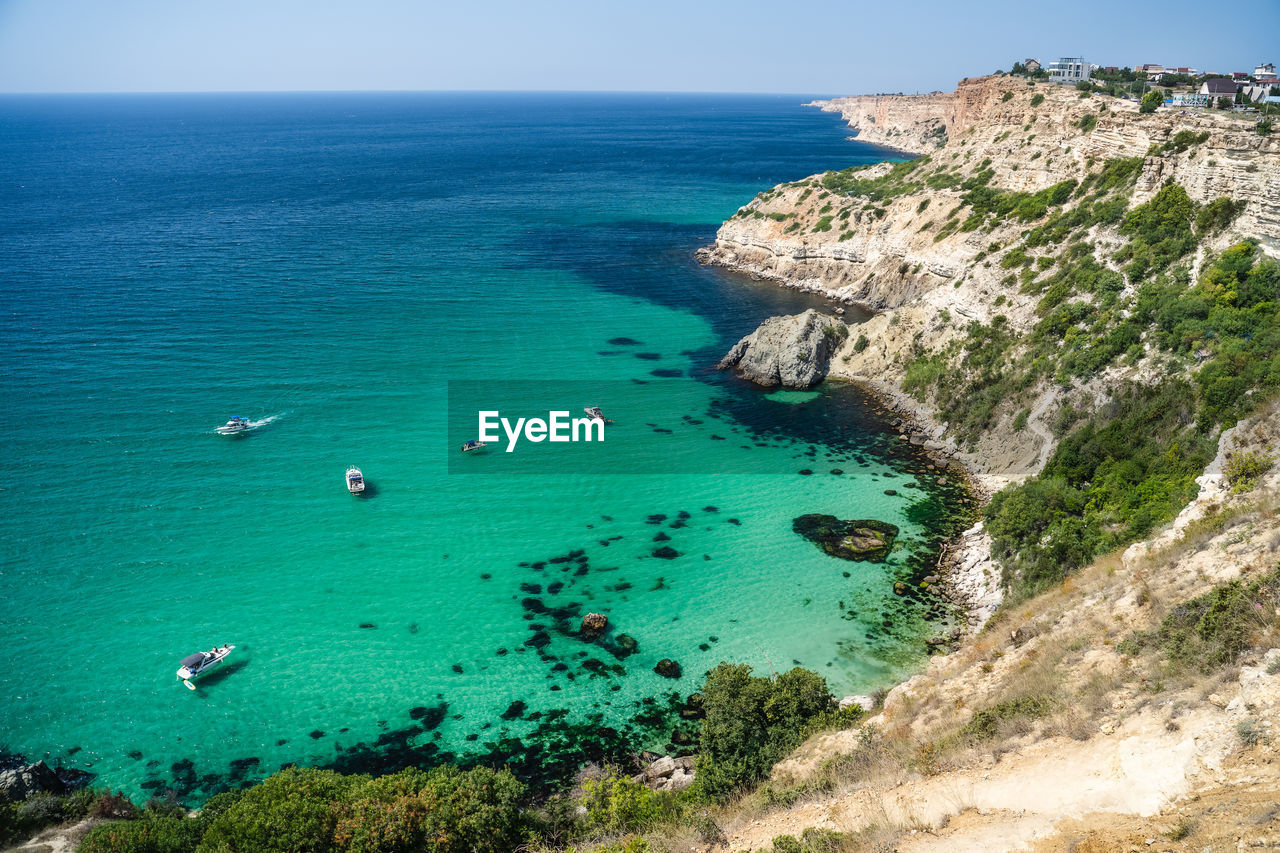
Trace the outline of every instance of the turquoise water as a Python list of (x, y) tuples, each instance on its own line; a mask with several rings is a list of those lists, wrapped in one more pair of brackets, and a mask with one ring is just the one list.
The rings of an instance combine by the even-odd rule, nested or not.
[[(691, 255), (740, 204), (773, 183), (887, 156), (847, 139), (839, 118), (799, 107), (799, 97), (496, 95), (13, 97), (0, 100), (0, 284), (4, 298), (2, 386), (10, 411), (2, 501), (0, 717), (4, 748), (87, 770), (135, 795), (171, 789), (191, 800), (294, 763), (374, 771), (441, 760), (507, 762), (531, 778), (549, 778), (579, 760), (672, 741), (673, 709), (720, 660), (748, 662), (760, 673), (800, 664), (822, 673), (837, 694), (882, 687), (920, 663), (930, 626), (922, 602), (892, 595), (893, 581), (918, 579), (960, 496), (935, 482), (853, 387), (824, 384), (816, 394), (762, 392), (708, 369), (725, 349), (765, 317), (817, 305), (811, 298), (696, 265)], [(604, 442), (456, 453), (489, 400), (531, 414), (600, 404), (616, 421)], [(812, 511), (899, 525), (899, 546), (885, 565), (836, 561), (790, 531), (792, 518)], [(183, 655), (229, 641), (238, 647), (221, 670), (185, 691), (172, 674)], [(608, 614), (612, 629), (601, 644), (572, 635), (588, 610)], [(263, 423), (246, 436), (223, 438), (212, 430), (235, 413)], [(348, 464), (364, 469), (370, 493), (355, 499), (342, 485)], [(677, 659), (684, 674), (673, 681), (652, 671), (660, 658)]]

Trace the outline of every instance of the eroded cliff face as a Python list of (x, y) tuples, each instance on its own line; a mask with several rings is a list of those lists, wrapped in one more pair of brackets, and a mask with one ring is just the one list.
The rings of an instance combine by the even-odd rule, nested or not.
[[(908, 363), (922, 353), (939, 352), (973, 321), (989, 325), (998, 314), (1014, 335), (1027, 335), (1043, 314), (1042, 295), (1012, 274), (1021, 270), (1006, 260), (1045, 217), (992, 216), (975, 224), (962, 198), (976, 179), (994, 190), (1034, 193), (1100, 173), (1109, 163), (1126, 157), (1133, 166), (1125, 200), (1129, 209), (1148, 201), (1170, 180), (1182, 186), (1193, 201), (1203, 205), (1223, 196), (1243, 204), (1226, 229), (1205, 238), (1193, 262), (1198, 267), (1206, 255), (1246, 238), (1256, 240), (1265, 253), (1280, 257), (1280, 136), (1259, 136), (1253, 120), (1216, 112), (1138, 114), (1137, 104), (1101, 95), (1084, 98), (1074, 88), (997, 76), (963, 81), (955, 92), (913, 96), (865, 96), (818, 103), (825, 110), (841, 112), (862, 139), (925, 155), (911, 168), (884, 163), (845, 175), (819, 175), (764, 191), (720, 227), (714, 244), (699, 252), (700, 260), (871, 308), (881, 313), (857, 329), (831, 363), (831, 374), (899, 390)], [(1032, 474), (1043, 464), (1053, 439), (1046, 426), (1064, 389), (1048, 387), (1030, 403), (1030, 429), (1013, 425), (1015, 410), (999, 412), (999, 424), (981, 437), (962, 441), (971, 469), (993, 476), (992, 486)], [(1117, 255), (1128, 242), (1112, 218), (1070, 236), (1072, 242), (1085, 243), (1102, 266), (1119, 272), (1124, 265)], [(1122, 370), (1109, 368), (1087, 383), (1076, 383), (1078, 393), (1101, 393), (1120, 376), (1154, 371), (1148, 363)], [(1067, 212), (1080, 202), (1077, 195), (1055, 209)], [(916, 407), (928, 413), (927, 399)]]

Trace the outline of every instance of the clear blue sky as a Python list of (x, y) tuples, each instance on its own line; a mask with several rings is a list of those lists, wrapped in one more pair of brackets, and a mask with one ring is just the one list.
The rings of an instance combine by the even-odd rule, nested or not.
[(1260, 61), (1280, 62), (1280, 0), (1258, 0), (1238, 5), (1182, 0), (1149, 3), (1088, 0), (1058, 4), (1002, 0), (926, 0), (868, 3), (850, 0), (455, 0), (0, 0), (0, 92), (315, 90), (602, 90), (835, 93), (950, 89), (959, 77), (983, 75), (1027, 56), (1082, 55), (1105, 66), (1156, 62), (1223, 71), (1250, 70)]

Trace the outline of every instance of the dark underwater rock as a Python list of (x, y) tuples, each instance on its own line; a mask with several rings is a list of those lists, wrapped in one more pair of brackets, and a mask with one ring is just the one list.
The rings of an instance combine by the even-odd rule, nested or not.
[(855, 561), (883, 562), (891, 550), (899, 530), (897, 526), (877, 520), (842, 520), (830, 515), (816, 514), (807, 514), (793, 520), (793, 531), (816, 544), (826, 553), (832, 556)]
[(682, 677), (682, 667), (677, 661), (670, 659), (662, 659), (654, 666), (654, 672), (665, 678), (676, 679)]

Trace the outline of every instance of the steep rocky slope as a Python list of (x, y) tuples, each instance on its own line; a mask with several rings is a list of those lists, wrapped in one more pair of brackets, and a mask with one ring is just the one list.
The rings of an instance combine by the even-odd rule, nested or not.
[[(1267, 254), (1280, 255), (1280, 137), (1258, 135), (1252, 121), (1217, 112), (1140, 114), (1132, 102), (1099, 95), (1084, 98), (1073, 88), (998, 76), (963, 81), (954, 92), (914, 96), (868, 96), (819, 102), (823, 109), (839, 111), (866, 140), (925, 155), (913, 161), (814, 176), (764, 191), (722, 225), (714, 244), (698, 253), (703, 261), (872, 308), (880, 313), (857, 329), (831, 363), (831, 375), (863, 381), (898, 394), (912, 361), (962, 345), (973, 324), (998, 324), (1016, 340), (1030, 335), (1057, 304), (1081, 303), (1110, 310), (1099, 294), (1049, 288), (1055, 272), (1087, 253), (1094, 268), (1120, 275), (1119, 311), (1128, 311), (1141, 277), (1126, 271), (1134, 245), (1124, 230), (1126, 212), (1152, 202), (1170, 181), (1180, 186), (1198, 211), (1229, 200), (1233, 204), (1217, 225), (1197, 232), (1198, 249), (1188, 261), (1197, 270), (1207, 257), (1242, 239), (1254, 239)], [(1154, 376), (1165, 368), (1150, 359), (1125, 366), (1111, 362), (1056, 383), (1036, 382), (987, 416), (982, 429), (943, 429), (944, 411), (933, 429), (992, 487), (1033, 474), (1044, 462), (1053, 440), (1048, 423), (1070, 393), (1102, 399), (1120, 378)], [(928, 418), (933, 399), (919, 388), (907, 407)], [(1013, 428), (1021, 411), (1031, 414)]]
[(1274, 467), (1247, 491), (1232, 490), (1220, 464), (1233, 453), (1258, 453), (1273, 458), (1280, 447), (1280, 411), (1274, 404), (1237, 427), (1214, 466), (1201, 479), (1199, 496), (1174, 526), (1141, 547), (1107, 556), (1063, 585), (1006, 612), (953, 654), (934, 658), (926, 671), (887, 693), (881, 711), (859, 728), (817, 736), (774, 770), (776, 788), (803, 791), (793, 807), (740, 813), (725, 826), (724, 850), (768, 849), (773, 838), (814, 828), (846, 833), (846, 850), (953, 851), (1044, 850), (1217, 850), (1280, 845), (1280, 771), (1270, 746), (1280, 731), (1280, 622), (1273, 594), (1245, 598), (1238, 645), (1234, 657), (1212, 665), (1207, 652), (1193, 645), (1176, 661), (1132, 641), (1137, 631), (1161, 638), (1170, 617), (1188, 610), (1187, 602), (1215, 588), (1248, 590), (1275, 571), (1280, 537), (1280, 471)]

